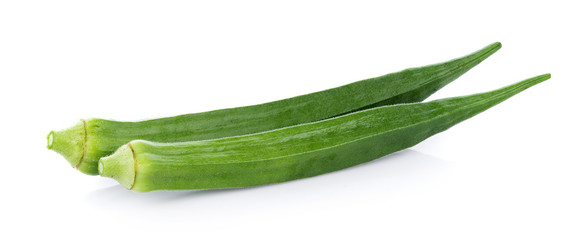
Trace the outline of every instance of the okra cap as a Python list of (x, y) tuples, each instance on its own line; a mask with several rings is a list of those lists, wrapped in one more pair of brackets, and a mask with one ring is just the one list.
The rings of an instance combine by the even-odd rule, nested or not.
[(111, 155), (106, 157), (101, 158), (98, 163), (98, 170), (99, 174), (103, 177), (107, 177), (112, 178), (116, 180), (127, 189), (132, 189), (134, 185), (135, 181), (136, 174), (135, 157), (132, 147), (129, 143), (122, 146), (115, 152)]
[(53, 150), (61, 155), (70, 163), (72, 167), (77, 168), (81, 162), (85, 154), (86, 150), (85, 146), (86, 140), (86, 123), (83, 119), (72, 127), (57, 131), (52, 131), (48, 134), (47, 139), (47, 148)]

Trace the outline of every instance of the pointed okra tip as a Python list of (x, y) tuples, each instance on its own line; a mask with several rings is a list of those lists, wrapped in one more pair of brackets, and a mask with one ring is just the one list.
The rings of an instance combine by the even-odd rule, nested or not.
[(494, 53), (500, 49), (502, 48), (502, 46), (501, 42), (495, 42), (488, 45), (481, 50), (483, 52), (489, 52), (490, 54)]
[(495, 52), (502, 48), (502, 43), (500, 42), (496, 42), (492, 44), (491, 43), (490, 48), (494, 50), (491, 51)]
[(85, 143), (86, 137), (85, 124), (84, 120), (71, 127), (64, 129), (56, 131), (52, 131), (48, 134), (47, 139), (47, 148), (56, 152), (63, 156), (72, 166), (76, 168), (81, 161), (84, 155), (85, 151)]
[(490, 44), (482, 49), (466, 57), (470, 62), (471, 60), (470, 64), (469, 62), (470, 68), (473, 67), (490, 56), (496, 52), (500, 49), (501, 49), (502, 45), (500, 42), (495, 42), (491, 44)]
[(530, 84), (534, 85), (545, 81), (551, 78), (551, 74), (550, 73), (546, 73), (546, 74), (539, 75), (535, 77), (531, 78), (527, 80)]
[(551, 74), (550, 73), (546, 73), (546, 74), (539, 75), (519, 82), (503, 88), (504, 89), (509, 89), (513, 90), (514, 93), (520, 92), (526, 89), (545, 81), (551, 78)]
[(494, 46), (496, 49), (500, 49), (502, 47), (502, 43), (500, 42), (496, 42), (494, 43), (490, 46)]
[(474, 54), (474, 55), (478, 54), (483, 56), (484, 59), (488, 57), (502, 48), (502, 46), (501, 42), (495, 42), (488, 45)]

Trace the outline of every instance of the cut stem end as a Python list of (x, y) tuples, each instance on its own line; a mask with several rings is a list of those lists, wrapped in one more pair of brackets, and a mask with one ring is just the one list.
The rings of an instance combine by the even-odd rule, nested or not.
[(52, 131), (48, 134), (47, 139), (47, 147), (48, 149), (52, 149), (52, 146), (54, 137), (53, 134), (54, 136), (54, 131)]

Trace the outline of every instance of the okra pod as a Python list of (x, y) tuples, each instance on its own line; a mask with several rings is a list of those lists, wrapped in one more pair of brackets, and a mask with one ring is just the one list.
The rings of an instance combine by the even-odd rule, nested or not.
[(411, 68), (395, 73), (356, 82), (339, 87), (286, 99), (258, 105), (205, 112), (137, 122), (121, 122), (94, 118), (83, 120), (68, 129), (50, 132), (48, 136), (48, 147), (65, 157), (71, 165), (84, 173), (94, 175), (98, 173), (97, 164), (99, 158), (109, 155), (121, 146), (135, 139), (139, 139), (160, 142), (177, 142), (212, 139), (256, 133), (325, 119), (368, 108), (401, 103), (420, 102), (479, 63), (502, 47), (500, 43), (494, 43), (472, 54), (446, 62), (418, 68)]
[(466, 96), (449, 98), (427, 102), (378, 107), (316, 122), (293, 126), (254, 134), (217, 139), (176, 143), (160, 143), (138, 140), (132, 141), (120, 147), (113, 155), (100, 159), (98, 168), (101, 176), (115, 178), (126, 188), (136, 191), (200, 189), (245, 187), (275, 183), (314, 176), (354, 166), (412, 146), (473, 116), (532, 86), (550, 78), (550, 74), (545, 74), (493, 91)]

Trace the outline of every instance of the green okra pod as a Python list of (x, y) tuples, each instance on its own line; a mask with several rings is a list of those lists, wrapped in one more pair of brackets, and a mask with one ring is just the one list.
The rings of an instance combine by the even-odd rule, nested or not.
[(84, 173), (93, 175), (98, 173), (97, 168), (98, 159), (112, 153), (119, 147), (135, 139), (139, 139), (160, 142), (177, 142), (212, 139), (249, 134), (317, 121), (367, 108), (402, 103), (420, 102), (473, 67), (501, 48), (501, 43), (494, 43), (467, 56), (446, 62), (418, 68), (412, 68), (379, 77), (363, 80), (339, 87), (264, 104), (235, 108), (136, 122), (121, 122), (94, 118), (81, 121), (70, 128), (59, 131), (52, 131), (48, 137), (48, 147), (64, 156), (72, 166)]
[(412, 146), (477, 114), (532, 86), (550, 78), (550, 74), (545, 74), (493, 91), (466, 96), (449, 98), (423, 103), (403, 104), (373, 108), (325, 120), (248, 135), (209, 140), (174, 143), (158, 143), (140, 140), (132, 141), (121, 147), (114, 154), (99, 160), (99, 171), (101, 176), (114, 178), (127, 188), (137, 191), (227, 188), (246, 187), (281, 182), (314, 176), (360, 164)]

